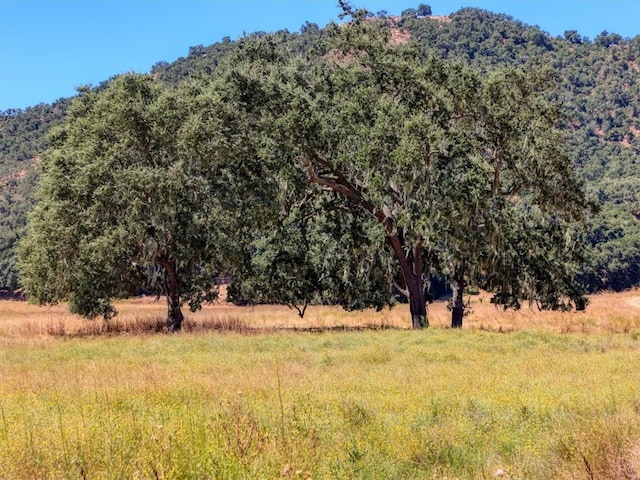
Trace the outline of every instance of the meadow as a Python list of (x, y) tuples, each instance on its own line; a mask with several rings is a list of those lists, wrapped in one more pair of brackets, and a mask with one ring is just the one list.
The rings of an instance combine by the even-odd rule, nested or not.
[(578, 479), (637, 480), (640, 476), (640, 291), (592, 296), (586, 312), (537, 312), (526, 307), (517, 313), (494, 308), (485, 297), (472, 297), (472, 310), (461, 331), (448, 329), (449, 315), (443, 302), (430, 307), (431, 329), (412, 332), (405, 305), (380, 312), (344, 312), (338, 308), (311, 307), (303, 320), (284, 306), (237, 307), (220, 302), (188, 316), (183, 333), (167, 334), (162, 331), (163, 303), (142, 299), (118, 303), (119, 316), (109, 324), (85, 321), (67, 314), (63, 305), (44, 309), (13, 301), (0, 301), (0, 479), (62, 478), (269, 479)]

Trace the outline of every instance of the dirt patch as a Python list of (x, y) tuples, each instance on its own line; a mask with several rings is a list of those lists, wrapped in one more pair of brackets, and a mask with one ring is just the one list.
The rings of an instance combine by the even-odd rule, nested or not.
[(391, 29), (391, 35), (390, 42), (392, 45), (397, 46), (404, 45), (410, 41), (411, 37), (411, 32), (403, 30), (396, 28)]

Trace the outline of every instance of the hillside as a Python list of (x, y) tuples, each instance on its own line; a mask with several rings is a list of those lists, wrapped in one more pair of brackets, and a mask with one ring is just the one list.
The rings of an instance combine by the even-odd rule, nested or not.
[(46, 133), (50, 128), (63, 122), (67, 106), (71, 103), (71, 99), (62, 99), (51, 105), (42, 104), (22, 110), (10, 110), (0, 113), (0, 289), (14, 290), (18, 288), (18, 283), (14, 253), (17, 242), (26, 223), (27, 214), (33, 203), (33, 192), (39, 176), (37, 165), (37, 157), (46, 147)]
[[(627, 40), (614, 33), (604, 32), (592, 40), (584, 38), (576, 31), (567, 31), (563, 37), (553, 37), (535, 27), (528, 26), (510, 17), (467, 7), (447, 17), (419, 17), (410, 12), (402, 17), (386, 18), (393, 25), (395, 41), (418, 41), (433, 55), (463, 62), (483, 72), (507, 65), (545, 64), (552, 66), (558, 74), (559, 86), (555, 94), (567, 111), (568, 147), (576, 166), (576, 174), (584, 180), (591, 198), (600, 204), (601, 210), (591, 221), (589, 236), (584, 240), (592, 246), (584, 273), (584, 281), (590, 290), (627, 288), (640, 282), (640, 35)], [(33, 202), (33, 192), (38, 176), (36, 157), (46, 148), (45, 134), (53, 126), (63, 121), (70, 99), (63, 99), (51, 105), (42, 104), (22, 111), (0, 112), (0, 280), (0, 288), (13, 290), (18, 288), (14, 257), (16, 245), (26, 220), (26, 215)], [(172, 63), (158, 62), (149, 73), (158, 81), (175, 84), (190, 76), (210, 75), (222, 58), (236, 47), (237, 43), (227, 37), (209, 46), (191, 46), (187, 56)], [(279, 31), (272, 34), (276, 41), (301, 54), (317, 48), (324, 31), (308, 21), (298, 32)], [(258, 31), (255, 36), (268, 35)]]

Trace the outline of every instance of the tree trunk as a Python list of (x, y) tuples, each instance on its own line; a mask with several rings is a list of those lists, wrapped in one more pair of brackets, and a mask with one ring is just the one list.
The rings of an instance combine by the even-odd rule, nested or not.
[(416, 242), (409, 252), (405, 254), (400, 236), (396, 234), (387, 236), (388, 242), (395, 254), (399, 262), (403, 276), (403, 279), (406, 287), (402, 293), (408, 298), (412, 324), (412, 328), (417, 329), (428, 327), (428, 320), (424, 288), (424, 282), (422, 276), (422, 246), (420, 241)]
[(167, 297), (168, 303), (168, 307), (167, 326), (169, 330), (173, 332), (181, 330), (182, 323), (184, 319), (180, 304), (178, 299), (172, 296), (168, 295)]
[(409, 294), (408, 297), (412, 322), (412, 328), (419, 329), (428, 326), (428, 322), (425, 297), (424, 292), (424, 288), (421, 276), (413, 279), (414, 281), (407, 282), (407, 290)]
[(167, 322), (168, 329), (173, 332), (181, 330), (182, 324), (184, 317), (181, 308), (180, 296), (179, 291), (178, 278), (175, 267), (171, 262), (163, 261), (158, 261), (165, 271), (164, 281), (165, 285), (165, 293), (167, 300), (168, 307)]
[(452, 317), (451, 328), (462, 328), (463, 324), (464, 308), (464, 298), (465, 280), (464, 278), (465, 268), (462, 266), (456, 268), (454, 273), (452, 307)]
[[(404, 248), (404, 237), (400, 229), (395, 228), (395, 216), (386, 205), (377, 208), (363, 197), (362, 191), (355, 186), (330, 162), (320, 156), (303, 158), (303, 161), (309, 177), (309, 181), (344, 196), (352, 201), (358, 206), (373, 215), (385, 229), (387, 241), (399, 262), (406, 288), (403, 292), (409, 300), (413, 328), (422, 328), (428, 326), (428, 321), (422, 272), (422, 243), (419, 239), (407, 253)], [(318, 174), (314, 161), (330, 172), (328, 176)], [(398, 198), (395, 203), (403, 203)]]

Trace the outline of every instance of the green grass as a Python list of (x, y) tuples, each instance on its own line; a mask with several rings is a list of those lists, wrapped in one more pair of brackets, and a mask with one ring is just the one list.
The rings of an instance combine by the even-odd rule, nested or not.
[(543, 331), (523, 331), (507, 334), (433, 329), (418, 332), (397, 330), (312, 334), (308, 333), (171, 335), (76, 338), (5, 339), (0, 348), (0, 479), (43, 478), (248, 478), (423, 478), (490, 479), (504, 471), (503, 479), (624, 479), (640, 472), (640, 341), (637, 336), (619, 334), (565, 335)]

